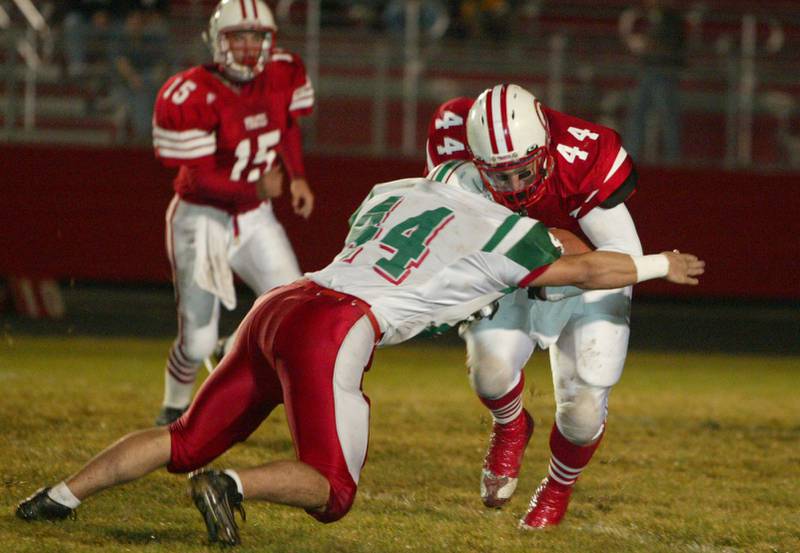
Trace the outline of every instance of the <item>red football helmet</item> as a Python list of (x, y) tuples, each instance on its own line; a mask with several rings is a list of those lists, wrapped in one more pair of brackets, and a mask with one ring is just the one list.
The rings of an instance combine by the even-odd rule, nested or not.
[(543, 195), (545, 182), (553, 172), (554, 161), (548, 150), (550, 136), (547, 122), (538, 100), (528, 91), (517, 85), (501, 84), (485, 91), (480, 95), (470, 110), (467, 122), (467, 133), (468, 143), (474, 162), (480, 171), (485, 184), (496, 201), (514, 210), (523, 210), (537, 201)]

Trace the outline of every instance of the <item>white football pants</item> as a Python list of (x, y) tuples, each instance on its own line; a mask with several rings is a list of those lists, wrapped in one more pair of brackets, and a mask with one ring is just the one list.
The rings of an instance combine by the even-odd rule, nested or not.
[(462, 333), (467, 345), (467, 359), (471, 385), (479, 396), (490, 399), (502, 397), (516, 385), (522, 370), (536, 346), (542, 349), (550, 348), (550, 359), (556, 406), (556, 424), (563, 435), (574, 444), (583, 445), (593, 442), (601, 433), (607, 412), (608, 394), (621, 376), (628, 347), (631, 286), (623, 289), (590, 291), (558, 302), (532, 301), (527, 298), (527, 290), (520, 290), (501, 299), (500, 307), (493, 318), (476, 322)]
[[(178, 348), (189, 363), (199, 364), (213, 352), (218, 338), (218, 325), (220, 314), (220, 301), (218, 297), (199, 287), (194, 279), (194, 267), (196, 258), (195, 237), (198, 221), (202, 218), (211, 218), (225, 225), (228, 241), (227, 259), (232, 270), (259, 296), (276, 286), (288, 283), (300, 277), (299, 267), (285, 231), (274, 215), (271, 204), (263, 203), (256, 209), (237, 215), (235, 225), (233, 216), (217, 208), (190, 203), (182, 200), (176, 195), (168, 208), (166, 232), (167, 252), (172, 267), (178, 315)], [(238, 236), (235, 229), (238, 225)]]

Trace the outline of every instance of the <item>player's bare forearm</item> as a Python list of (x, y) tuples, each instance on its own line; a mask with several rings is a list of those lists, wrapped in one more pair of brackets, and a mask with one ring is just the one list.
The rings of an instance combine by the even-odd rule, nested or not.
[(547, 286), (570, 285), (585, 289), (613, 289), (655, 278), (663, 278), (671, 282), (679, 284), (695, 285), (699, 283), (697, 276), (703, 274), (705, 263), (692, 254), (683, 254), (676, 252), (666, 252), (656, 255), (633, 257), (615, 252), (596, 251), (585, 254), (562, 256), (532, 282), (530, 286)]
[(534, 280), (536, 286), (548, 286), (571, 285), (584, 289), (616, 288), (636, 283), (637, 271), (632, 259), (629, 255), (612, 252), (597, 251), (578, 255), (567, 255), (560, 258), (555, 262), (541, 275)]

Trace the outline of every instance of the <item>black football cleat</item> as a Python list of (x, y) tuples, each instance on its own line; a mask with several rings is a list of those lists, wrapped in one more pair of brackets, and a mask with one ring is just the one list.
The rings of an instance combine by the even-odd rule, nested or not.
[(176, 408), (163, 406), (155, 422), (155, 426), (168, 426), (182, 416), (188, 408)]
[(238, 511), (243, 521), (247, 519), (242, 504), (243, 498), (237, 489), (233, 479), (221, 471), (210, 469), (202, 469), (192, 473), (189, 478), (190, 493), (194, 502), (204, 519), (207, 529), (210, 542), (233, 546), (240, 543), (239, 529), (234, 516), (234, 509)]
[(16, 516), (26, 521), (49, 521), (62, 520), (68, 518), (75, 519), (76, 515), (75, 510), (70, 508), (55, 501), (48, 496), (49, 487), (38, 489), (35, 493), (18, 504), (16, 511)]

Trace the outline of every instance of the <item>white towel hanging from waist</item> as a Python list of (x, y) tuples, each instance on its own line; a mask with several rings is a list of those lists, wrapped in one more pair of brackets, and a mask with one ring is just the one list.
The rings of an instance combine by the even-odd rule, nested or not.
[(218, 297), (227, 310), (233, 310), (236, 306), (236, 297), (232, 271), (229, 265), (227, 255), (229, 234), (224, 224), (209, 217), (200, 217), (197, 222), (195, 237), (195, 243), (196, 257), (193, 277), (199, 287)]

